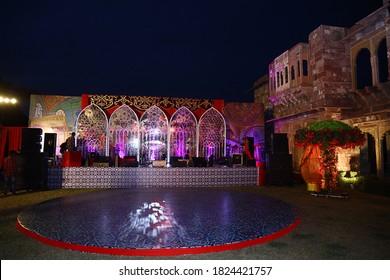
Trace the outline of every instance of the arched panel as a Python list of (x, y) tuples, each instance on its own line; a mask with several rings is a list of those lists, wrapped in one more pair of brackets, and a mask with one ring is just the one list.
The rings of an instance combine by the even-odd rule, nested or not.
[(197, 141), (197, 123), (196, 119), (194, 115), (189, 109), (185, 107), (181, 107), (172, 115), (170, 125), (170, 156), (185, 157), (186, 155), (191, 157), (196, 155)]
[(362, 48), (358, 53), (356, 57), (356, 87), (357, 89), (361, 89), (365, 87), (366, 86), (372, 86), (372, 73), (370, 57), (371, 57), (370, 52), (367, 48)]
[(76, 123), (77, 139), (78, 145), (81, 145), (83, 152), (94, 152), (100, 155), (105, 156), (107, 155), (107, 134), (108, 122), (107, 117), (101, 108), (95, 104), (91, 104), (82, 110), (79, 115)]
[(136, 114), (130, 107), (126, 105), (122, 105), (113, 112), (110, 118), (109, 123), (109, 156), (119, 155), (122, 159), (125, 156), (138, 156), (139, 146), (139, 122), (138, 118)]
[(220, 112), (214, 108), (209, 108), (201, 117), (199, 123), (199, 156), (202, 157), (208, 158), (212, 156), (216, 157), (217, 159), (226, 155), (225, 147), (226, 145), (226, 124), (224, 119)]
[(384, 83), (388, 81), (389, 77), (388, 59), (387, 56), (387, 49), (386, 39), (384, 38), (379, 45), (377, 51), (378, 65), (379, 77), (379, 81), (380, 83)]
[(146, 163), (155, 160), (159, 160), (166, 159), (167, 154), (168, 138), (168, 120), (165, 114), (161, 109), (156, 106), (152, 106), (144, 112), (140, 120), (140, 140), (141, 144), (140, 151), (140, 157), (141, 163)]

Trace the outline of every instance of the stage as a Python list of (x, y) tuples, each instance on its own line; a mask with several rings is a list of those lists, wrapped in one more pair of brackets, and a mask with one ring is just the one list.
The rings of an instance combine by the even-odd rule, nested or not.
[(211, 188), (207, 189), (186, 187), (181, 188), (106, 189), (49, 200), (26, 208), (18, 216), (16, 227), (25, 234), (46, 244), (66, 249), (92, 253), (137, 256), (167, 256), (187, 254), (197, 254), (233, 250), (268, 242), (289, 233), (298, 225), (301, 219), (295, 208), (281, 201), (256, 193)]
[(48, 169), (47, 184), (48, 189), (71, 188), (139, 188), (162, 187), (176, 187), (180, 188), (193, 187), (225, 187), (254, 186), (258, 185), (260, 174), (265, 171), (255, 167), (51, 167)]

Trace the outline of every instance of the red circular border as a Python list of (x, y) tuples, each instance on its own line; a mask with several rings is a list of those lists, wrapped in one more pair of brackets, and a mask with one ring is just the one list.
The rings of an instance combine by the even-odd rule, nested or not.
[(28, 236), (48, 245), (65, 249), (73, 250), (92, 253), (131, 256), (173, 256), (191, 254), (200, 254), (233, 250), (239, 249), (264, 243), (277, 239), (290, 232), (299, 225), (301, 221), (301, 217), (297, 217), (299, 218), (292, 224), (281, 230), (266, 236), (250, 240), (228, 244), (210, 246), (187, 248), (156, 248), (148, 249), (126, 248), (108, 248), (96, 246), (88, 246), (64, 242), (47, 238), (27, 229), (20, 224), (18, 220), (16, 223), (16, 228)]

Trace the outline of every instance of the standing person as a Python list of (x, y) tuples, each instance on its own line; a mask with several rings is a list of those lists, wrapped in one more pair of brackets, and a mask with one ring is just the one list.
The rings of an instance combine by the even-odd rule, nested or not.
[(4, 189), (4, 195), (7, 195), (9, 187), (13, 194), (16, 194), (16, 180), (17, 166), (15, 157), (17, 153), (13, 150), (11, 150), (8, 157), (5, 158), (3, 163), (4, 169), (4, 176), (5, 180)]
[(75, 147), (75, 132), (72, 132), (70, 136), (67, 138), (66, 142), (67, 150), (70, 152), (72, 152), (76, 150)]

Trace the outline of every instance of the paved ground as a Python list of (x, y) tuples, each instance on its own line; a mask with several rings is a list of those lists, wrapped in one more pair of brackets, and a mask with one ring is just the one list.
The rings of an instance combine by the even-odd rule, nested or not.
[(130, 257), (94, 254), (66, 250), (49, 246), (24, 235), (16, 229), (15, 222), (18, 215), (25, 207), (46, 200), (62, 196), (97, 190), (59, 190), (35, 192), (19, 192), (14, 196), (9, 195), (0, 199), (0, 259), (5, 260), (38, 259), (53, 259), (66, 260), (75, 259), (79, 260), (86, 259), (94, 260), (99, 259), (197, 259), (201, 260), (242, 259), (295, 260), (317, 260), (334, 259), (351, 260), (370, 259), (377, 260), (381, 259), (390, 260), (390, 197), (369, 194), (356, 190), (350, 190), (348, 199), (318, 197), (311, 196), (302, 185), (291, 187), (262, 187), (228, 188), (233, 191), (261, 193), (281, 200), (297, 208), (302, 217), (302, 221), (298, 227), (288, 234), (271, 242), (238, 250), (196, 255), (187, 255), (175, 257)]

